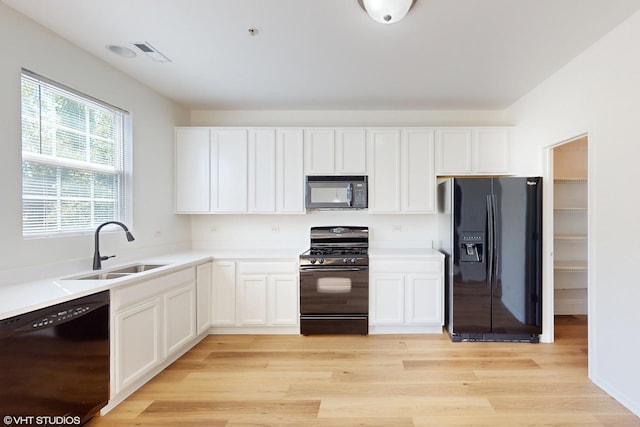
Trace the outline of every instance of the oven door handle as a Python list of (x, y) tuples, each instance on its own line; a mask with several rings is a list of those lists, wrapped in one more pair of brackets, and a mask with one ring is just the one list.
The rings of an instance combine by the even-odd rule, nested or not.
[(307, 267), (301, 266), (300, 271), (324, 272), (332, 272), (355, 271), (363, 271), (368, 270), (368, 267), (342, 267), (336, 268), (324, 267), (311, 267), (313, 266)]

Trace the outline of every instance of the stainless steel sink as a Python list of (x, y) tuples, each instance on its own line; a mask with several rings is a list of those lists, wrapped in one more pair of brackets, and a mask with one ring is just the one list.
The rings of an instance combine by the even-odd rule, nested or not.
[(65, 280), (110, 280), (132, 275), (138, 273), (140, 273), (165, 266), (167, 264), (137, 264), (105, 272), (95, 272), (87, 275), (65, 278)]
[(158, 268), (164, 266), (164, 264), (138, 264), (130, 266), (110, 271), (109, 273), (122, 274), (133, 274), (142, 272)]

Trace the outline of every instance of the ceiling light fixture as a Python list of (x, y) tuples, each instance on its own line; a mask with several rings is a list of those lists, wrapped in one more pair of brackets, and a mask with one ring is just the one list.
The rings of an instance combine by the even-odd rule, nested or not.
[(415, 0), (357, 0), (362, 9), (366, 11), (371, 18), (380, 23), (389, 24), (399, 21), (404, 18), (415, 2)]

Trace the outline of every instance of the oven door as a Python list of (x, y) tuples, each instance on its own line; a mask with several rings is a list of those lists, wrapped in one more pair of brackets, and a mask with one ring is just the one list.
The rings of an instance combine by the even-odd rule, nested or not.
[(368, 315), (369, 280), (368, 267), (339, 267), (305, 266), (300, 269), (300, 315)]

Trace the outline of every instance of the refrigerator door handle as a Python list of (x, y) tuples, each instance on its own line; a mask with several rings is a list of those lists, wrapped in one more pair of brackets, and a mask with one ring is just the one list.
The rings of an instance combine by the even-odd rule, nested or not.
[(492, 220), (493, 226), (491, 251), (492, 257), (492, 277), (496, 278), (492, 284), (492, 286), (497, 287), (498, 285), (497, 275), (498, 269), (498, 263), (499, 259), (498, 254), (498, 240), (497, 236), (498, 232), (497, 227), (497, 214), (496, 196), (491, 194), (492, 216)]
[(486, 195), (487, 209), (487, 224), (488, 228), (486, 256), (487, 256), (488, 262), (487, 274), (488, 282), (489, 287), (493, 287), (493, 276), (494, 250), (494, 228), (495, 224), (494, 219), (494, 204), (492, 198), (494, 197), (491, 195)]

